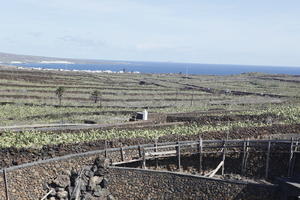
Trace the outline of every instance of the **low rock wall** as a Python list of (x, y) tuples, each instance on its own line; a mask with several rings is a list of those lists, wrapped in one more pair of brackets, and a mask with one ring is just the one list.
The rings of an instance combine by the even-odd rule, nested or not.
[[(44, 163), (37, 164), (35, 165), (7, 171), (7, 178), (8, 183), (9, 195), (10, 199), (17, 200), (26, 200), (41, 199), (49, 190), (46, 185), (54, 180), (58, 176), (62, 174), (64, 170), (72, 170), (78, 171), (87, 165), (91, 165), (98, 156), (104, 156), (103, 152), (102, 154), (93, 155), (76, 157), (68, 159), (62, 160), (53, 161)], [(0, 173), (0, 199), (5, 199), (5, 190), (3, 178), (2, 178), (4, 174)]]
[[(97, 157), (104, 157), (105, 150), (85, 153), (78, 155), (71, 155), (62, 157), (14, 167), (7, 168), (7, 180), (10, 199), (16, 200), (20, 199), (25, 200), (39, 199), (50, 190), (45, 186), (54, 180), (58, 176), (62, 174), (64, 170), (73, 170), (78, 171), (87, 165), (91, 165)], [(118, 168), (112, 168), (112, 179), (115, 184), (121, 185), (115, 181), (119, 177), (121, 182), (125, 182), (128, 177), (129, 183), (133, 181), (133, 185), (123, 186), (119, 188), (127, 187), (127, 189), (134, 188), (133, 191), (137, 191), (140, 186), (136, 184), (138, 181), (130, 178), (130, 173), (137, 177), (141, 176), (145, 183), (149, 183), (152, 189), (150, 193), (154, 195), (156, 188), (159, 192), (164, 187), (168, 188), (165, 194), (169, 196), (170, 191), (179, 194), (181, 190), (185, 195), (191, 190), (185, 188), (188, 186), (178, 186), (172, 182), (172, 178), (181, 181), (179, 177), (183, 178), (182, 182), (192, 181), (188, 185), (201, 184), (206, 181), (213, 185), (216, 185), (216, 181), (208, 181), (212, 179), (204, 179), (194, 178), (185, 178), (189, 176), (177, 175), (171, 175), (165, 178), (162, 173), (158, 172), (151, 175), (152, 171), (138, 171), (140, 169), (124, 171), (123, 172)], [(265, 171), (266, 157), (264, 152), (258, 153), (250, 152), (247, 164), (246, 174), (251, 177), (259, 176), (263, 178)], [(272, 151), (270, 158), (270, 176), (280, 176), (286, 174), (287, 171), (286, 160), (289, 156), (286, 154), (279, 153)], [(239, 173), (241, 170), (242, 153), (227, 153), (225, 163), (225, 173)], [(206, 154), (203, 158), (203, 164), (204, 170), (210, 171), (216, 167), (221, 160), (221, 154)], [(237, 188), (233, 183), (224, 181), (218, 187), (225, 189), (228, 188), (236, 193), (242, 194), (245, 189), (246, 194), (254, 188), (260, 191), (259, 187), (254, 185), (241, 186)], [(197, 169), (199, 162), (197, 153), (192, 157), (182, 157), (182, 166), (187, 169), (194, 166), (194, 170)], [(123, 156), (124, 160), (129, 160), (133, 158), (137, 158), (139, 154), (137, 147), (124, 147), (124, 151)], [(118, 162), (122, 161), (121, 148), (107, 150), (107, 156), (114, 162)], [(167, 168), (171, 164), (176, 171), (176, 156), (164, 162), (159, 162), (161, 168)], [(205, 187), (193, 189), (193, 194), (198, 195), (203, 195), (203, 199), (210, 199), (204, 195), (208, 191), (204, 188), (216, 188), (214, 186)], [(0, 169), (0, 200), (5, 199), (5, 189), (2, 171)], [(219, 193), (225, 196), (228, 200), (231, 194)], [(161, 178), (165, 180), (162, 184), (158, 183)], [(299, 166), (299, 157), (296, 162), (296, 166)], [(151, 164), (152, 161), (147, 161), (147, 165)], [(161, 197), (165, 193), (159, 193)], [(282, 149), (286, 151), (287, 146)], [(171, 186), (164, 186), (168, 183)], [(141, 163), (136, 163), (140, 166)], [(177, 188), (181, 189), (177, 191)], [(242, 199), (242, 197), (236, 199)]]
[(253, 184), (234, 181), (227, 181), (211, 178), (207, 178), (191, 175), (187, 175), (170, 172), (164, 172), (131, 168), (127, 168), (111, 167), (109, 170), (109, 189), (116, 198), (124, 200), (135, 199), (191, 199), (214, 200), (221, 200), (219, 199), (230, 200), (276, 200), (277, 196), (276, 190), (278, 186), (272, 185)]
[(4, 181), (3, 174), (4, 173), (0, 172), (0, 199), (5, 199), (5, 186)]

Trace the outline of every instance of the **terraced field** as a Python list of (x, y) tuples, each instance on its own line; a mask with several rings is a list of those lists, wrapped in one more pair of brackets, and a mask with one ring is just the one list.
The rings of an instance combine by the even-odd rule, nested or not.
[[(300, 76), (276, 75), (251, 73), (228, 76), (190, 75), (174, 74), (140, 74), (128, 73), (118, 74), (37, 70), (31, 69), (19, 69), (15, 67), (1, 66), (0, 72), (0, 156), (2, 161), (0, 168), (49, 157), (104, 148), (104, 142), (113, 147), (117, 146), (151, 142), (155, 139), (162, 141), (172, 141), (197, 138), (201, 135), (205, 139), (243, 138), (260, 137), (275, 134), (300, 133)], [(149, 111), (150, 120), (145, 122), (130, 122), (129, 120), (134, 113), (145, 109)], [(61, 105), (55, 92), (58, 87), (64, 87)], [(95, 90), (99, 91), (98, 102), (90, 97)], [(42, 127), (51, 124), (59, 127)], [(87, 122), (92, 122), (97, 124), (88, 126)], [(76, 127), (66, 126), (75, 123)]]

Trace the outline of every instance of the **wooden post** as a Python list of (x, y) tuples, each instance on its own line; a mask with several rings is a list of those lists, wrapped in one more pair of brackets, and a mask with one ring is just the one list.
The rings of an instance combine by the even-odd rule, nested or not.
[(3, 174), (5, 189), (5, 194), (6, 200), (9, 200), (10, 199), (9, 196), (8, 179), (8, 175), (7, 177), (6, 169), (3, 169)]
[(105, 139), (105, 158), (107, 158), (107, 141)]
[(293, 154), (293, 144), (294, 140), (295, 139), (291, 138), (290, 152), (290, 156), (288, 166), (288, 176), (289, 178), (292, 174), (291, 173), (292, 164)]
[[(154, 152), (157, 152), (157, 139), (155, 139), (155, 147)], [(155, 158), (155, 164), (157, 166), (155, 166), (157, 170), (158, 166), (158, 158)], [(155, 157), (157, 157), (156, 155)]]
[(247, 161), (249, 153), (248, 151), (249, 149), (249, 140), (248, 138), (246, 143), (244, 140), (244, 150), (243, 154), (242, 169), (242, 175), (244, 175), (247, 167)]
[(247, 163), (249, 155), (249, 150), (250, 146), (249, 137), (247, 140), (247, 144), (245, 145), (247, 145), (246, 149), (246, 153), (245, 164), (244, 169), (247, 170)]
[(143, 147), (143, 163), (142, 168), (145, 169), (146, 169), (146, 159), (145, 150)]
[(121, 161), (124, 161), (124, 154), (123, 147), (121, 147), (120, 150), (121, 157)]
[(177, 167), (180, 172), (181, 168), (181, 161), (180, 148), (180, 144), (178, 141), (177, 144), (176, 150), (178, 163), (177, 164), (178, 166)]
[(247, 167), (247, 162), (249, 155), (249, 151), (250, 145), (249, 138), (247, 139), (246, 148), (246, 155), (245, 159), (244, 168), (245, 171), (244, 172), (246, 171)]
[[(142, 146), (138, 145), (138, 149), (139, 159), (142, 159), (143, 157), (142, 150), (141, 152), (141, 147)], [(143, 168), (143, 161), (141, 161), (141, 168)]]
[(243, 176), (244, 170), (245, 161), (246, 153), (246, 143), (244, 139), (243, 144), (243, 155), (241, 169), (241, 173)]
[(226, 140), (224, 140), (223, 148), (223, 152), (222, 161), (223, 162), (222, 169), (222, 177), (224, 175), (225, 165), (226, 151)]
[[(292, 162), (291, 173), (293, 176), (294, 172), (294, 168), (296, 160), (296, 153), (293, 157)], [(297, 140), (295, 146), (294, 152), (297, 152), (298, 150), (299, 140)]]
[(198, 149), (199, 153), (199, 172), (201, 175), (202, 171), (202, 158), (203, 144), (202, 138), (200, 137), (199, 141), (199, 145)]
[(139, 144), (138, 148), (139, 158), (143, 157), (142, 156), (141, 147)]
[(269, 139), (267, 150), (266, 164), (265, 179), (268, 179), (269, 166), (270, 152), (271, 146), (271, 142)]

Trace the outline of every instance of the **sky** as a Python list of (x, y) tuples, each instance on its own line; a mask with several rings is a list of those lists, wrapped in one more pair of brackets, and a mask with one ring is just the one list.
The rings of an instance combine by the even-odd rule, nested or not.
[(0, 52), (33, 55), (71, 58), (143, 61), (189, 62), (198, 63), (223, 64), (266, 65), (281, 66), (300, 66), (300, 0), (294, 0), (159, 0), (25, 0), (0, 0)]

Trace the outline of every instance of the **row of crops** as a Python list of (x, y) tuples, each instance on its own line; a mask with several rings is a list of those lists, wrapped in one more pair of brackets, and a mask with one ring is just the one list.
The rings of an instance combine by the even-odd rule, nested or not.
[[(250, 96), (246, 96), (242, 98), (232, 95), (212, 94), (194, 89), (192, 90), (186, 88), (186, 85), (197, 85), (214, 88), (233, 90), (250, 91), (268, 93), (274, 93), (271, 89), (270, 85), (266, 84), (264, 88), (261, 84), (251, 84), (255, 81), (261, 81), (256, 77), (246, 75), (228, 76), (224, 77), (216, 76), (198, 76), (192, 75), (187, 78), (181, 75), (116, 74), (98, 74), (74, 73), (71, 77), (68, 73), (46, 72), (52, 74), (49, 79), (53, 81), (52, 85), (42, 79), (48, 75), (41, 71), (36, 71), (12, 73), (5, 71), (6, 75), (10, 74), (10, 79), (4, 79), (0, 89), (2, 91), (0, 97), (1, 101), (6, 101), (34, 103), (57, 104), (58, 102), (54, 93), (56, 87), (61, 86), (65, 87), (65, 91), (62, 101), (62, 105), (95, 105), (89, 97), (94, 90), (98, 90), (100, 95), (99, 99), (101, 106), (130, 107), (208, 107), (217, 104), (221, 107), (225, 104), (233, 105), (238, 104), (246, 104), (276, 102), (282, 101), (265, 97), (258, 98)], [(292, 85), (284, 85), (286, 89), (277, 90), (278, 95), (291, 90), (290, 95), (299, 88), (293, 88)], [(27, 80), (28, 76), (32, 77), (36, 81)], [(76, 80), (76, 84), (68, 82)], [(14, 86), (11, 84), (18, 84)]]
[[(58, 123), (62, 122), (79, 123), (86, 119), (90, 119), (100, 123), (112, 123), (128, 121), (129, 115), (114, 115), (110, 114), (96, 115), (91, 113), (98, 111), (112, 111), (125, 110), (135, 112), (147, 108), (151, 112), (187, 112), (217, 110), (248, 110), (243, 114), (260, 113), (265, 112), (282, 115), (281, 109), (287, 110), (294, 105), (298, 105), (299, 99), (299, 83), (290, 81), (297, 81), (300, 77), (271, 75), (254, 73), (226, 76), (191, 75), (169, 74), (115, 74), (76, 72), (67, 72), (31, 70), (2, 69), (0, 66), (0, 126), (41, 123)], [(230, 93), (231, 90), (252, 92), (266, 94), (287, 95), (283, 98), (253, 95), (234, 95)], [(293, 113), (296, 108), (291, 108), (291, 113), (286, 114), (284, 123), (294, 123), (299, 119)], [(56, 91), (60, 87), (64, 88), (61, 96), (57, 95)], [(227, 91), (229, 93), (216, 93), (217, 89)], [(205, 87), (212, 89), (210, 92), (201, 90)], [(57, 117), (46, 117), (47, 114), (56, 114)], [(97, 101), (92, 95), (97, 91)], [(88, 112), (92, 114), (79, 115)], [(67, 113), (78, 113), (73, 115)]]
[(0, 139), (0, 147), (15, 147), (19, 148), (23, 147), (26, 148), (30, 147), (35, 148), (40, 148), (46, 145), (62, 144), (73, 143), (90, 142), (105, 139), (109, 140), (119, 138), (139, 138), (139, 137), (152, 139), (161, 137), (165, 135), (179, 135), (192, 135), (199, 134), (204, 132), (219, 131), (231, 130), (232, 128), (247, 127), (253, 127), (264, 126), (266, 125), (261, 123), (241, 122), (237, 122), (226, 125), (221, 125), (217, 126), (213, 125), (205, 125), (200, 126), (196, 124), (192, 124), (181, 126), (176, 126), (157, 130), (153, 129), (145, 130), (141, 129), (133, 130), (122, 130), (118, 129), (104, 130), (98, 130), (86, 131), (78, 133), (44, 133), (33, 131), (25, 131), (21, 133), (11, 132), (5, 132), (1, 134)]

